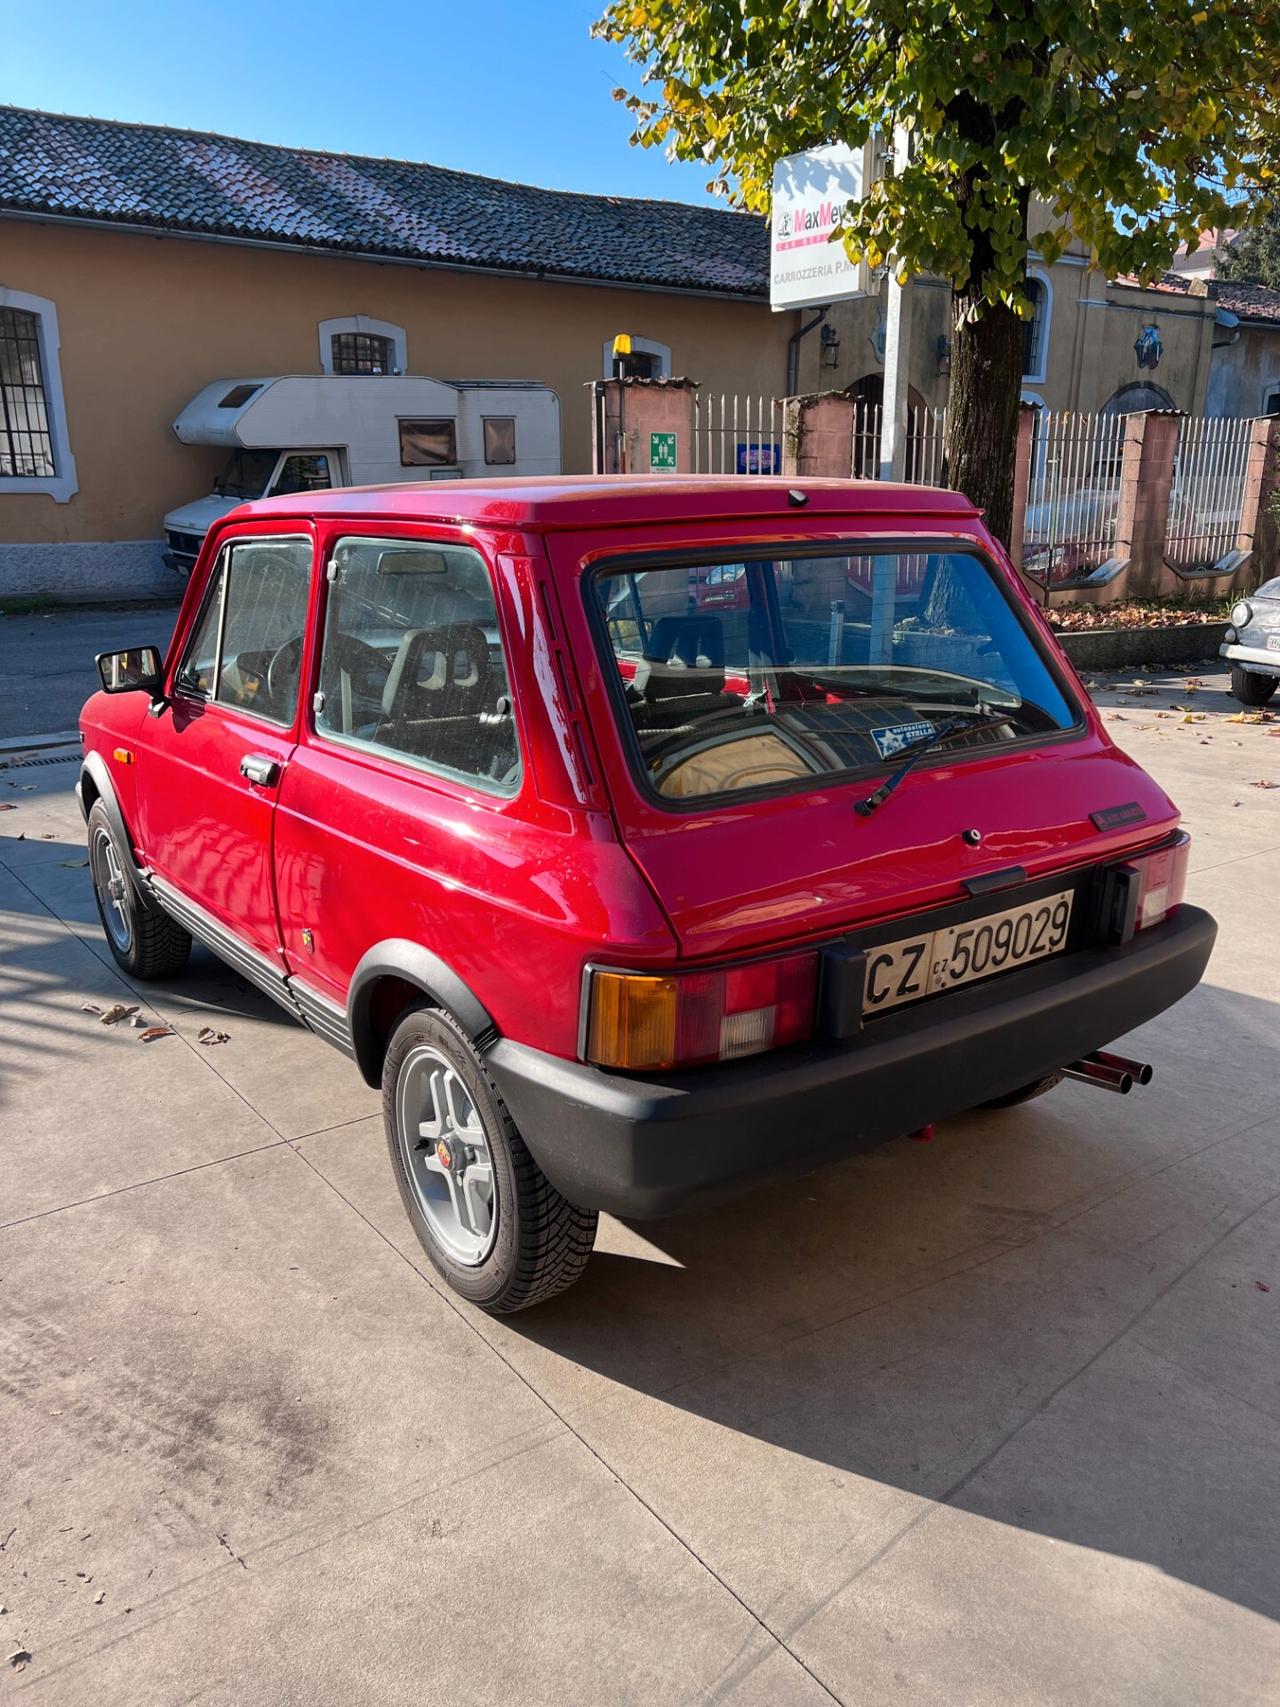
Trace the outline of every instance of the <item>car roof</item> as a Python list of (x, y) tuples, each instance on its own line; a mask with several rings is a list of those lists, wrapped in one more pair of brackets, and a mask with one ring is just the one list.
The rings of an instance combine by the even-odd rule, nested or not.
[(876, 481), (752, 476), (563, 476), (498, 480), (427, 481), (315, 491), (258, 500), (237, 508), (226, 520), (291, 516), (456, 522), (505, 527), (580, 528), (680, 520), (703, 520), (778, 515), (797, 521), (802, 514), (868, 515), (972, 522), (980, 514), (964, 495), (935, 487)]

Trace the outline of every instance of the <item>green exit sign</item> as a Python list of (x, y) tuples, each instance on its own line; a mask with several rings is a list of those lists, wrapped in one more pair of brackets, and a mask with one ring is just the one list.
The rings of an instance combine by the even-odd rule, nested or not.
[(672, 432), (650, 432), (650, 471), (675, 471), (677, 466), (677, 433)]

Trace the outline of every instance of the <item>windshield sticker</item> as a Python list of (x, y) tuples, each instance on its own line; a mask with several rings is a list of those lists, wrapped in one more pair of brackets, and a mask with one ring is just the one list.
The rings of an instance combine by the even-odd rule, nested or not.
[(871, 734), (881, 758), (891, 757), (909, 745), (934, 735), (936, 731), (932, 723), (923, 720), (909, 723), (872, 729)]

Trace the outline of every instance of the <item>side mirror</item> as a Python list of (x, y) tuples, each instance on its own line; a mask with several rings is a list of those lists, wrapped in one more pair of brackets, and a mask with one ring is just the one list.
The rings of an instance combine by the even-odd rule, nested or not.
[(108, 693), (146, 691), (155, 696), (160, 693), (162, 677), (162, 660), (158, 648), (150, 645), (97, 655), (96, 662), (103, 690)]

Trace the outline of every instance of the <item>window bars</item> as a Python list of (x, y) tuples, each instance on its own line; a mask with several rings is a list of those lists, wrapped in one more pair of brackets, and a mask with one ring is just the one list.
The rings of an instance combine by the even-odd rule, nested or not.
[(39, 316), (26, 310), (0, 307), (0, 478), (53, 478), (56, 468), (39, 342)]
[(381, 335), (359, 332), (339, 332), (331, 336), (331, 365), (333, 374), (348, 374), (385, 375), (393, 372), (395, 352), (393, 341)]
[(1184, 574), (1209, 571), (1234, 548), (1240, 530), (1246, 475), (1253, 424), (1249, 419), (1187, 417), (1181, 421), (1170, 494), (1165, 552), (1169, 566)]

